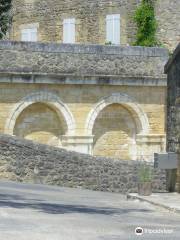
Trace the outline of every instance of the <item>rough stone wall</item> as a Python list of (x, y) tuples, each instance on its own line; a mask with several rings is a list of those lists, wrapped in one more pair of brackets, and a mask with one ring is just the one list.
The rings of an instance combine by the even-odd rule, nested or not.
[(179, 15), (180, 9), (180, 1), (178, 0), (156, 0), (156, 15), (158, 22), (158, 31), (157, 35), (162, 44), (164, 45), (172, 51), (174, 50), (180, 41), (180, 13)]
[(139, 0), (116, 0), (112, 1), (102, 0), (90, 0), (86, 1), (82, 0), (69, 0), (71, 1), (57, 0), (52, 1), (50, 0), (36, 0), (30, 1), (18, 0), (14, 0), (15, 16), (13, 21), (12, 38), (15, 40), (20, 40), (20, 28), (27, 24), (38, 23), (39, 27), (39, 40), (47, 42), (62, 42), (63, 32), (63, 19), (68, 18), (76, 18), (76, 43), (97, 43), (104, 44), (106, 40), (106, 36), (105, 31), (106, 28), (105, 23), (106, 15), (120, 13), (121, 15), (121, 43), (124, 44), (131, 42), (135, 28), (135, 25), (133, 24), (132, 17), (134, 10)]
[[(47, 145), (41, 145), (33, 142), (12, 137), (5, 135), (0, 135), (0, 178), (24, 182), (30, 182), (39, 181), (46, 184), (50, 184), (69, 187), (80, 187), (95, 190), (117, 192), (123, 193), (130, 192), (137, 192), (137, 181), (138, 179), (137, 174), (140, 163), (133, 161), (122, 161), (117, 159), (115, 160), (108, 158), (93, 157), (89, 155), (81, 154), (67, 151), (62, 149), (50, 147)], [(154, 173), (153, 184), (153, 191), (165, 191), (165, 175), (163, 171), (157, 171)]]
[(179, 45), (174, 54), (172, 58), (166, 66), (165, 70), (168, 74), (168, 88), (167, 109), (167, 151), (173, 152), (177, 152), (179, 155), (179, 168), (177, 176), (177, 186), (179, 193), (180, 191), (180, 45)]
[[(0, 46), (0, 72), (12, 72), (17, 73), (44, 74), (51, 74), (65, 76), (81, 77), (103, 76), (98, 83), (110, 83), (111, 77), (121, 77), (125, 76), (132, 77), (143, 77), (145, 81), (147, 77), (155, 78), (159, 81), (163, 78), (165, 83), (165, 77), (163, 69), (168, 57), (166, 49), (156, 48), (128, 47), (111, 46), (89, 45), (58, 44), (29, 43), (1, 41)], [(65, 83), (66, 79), (54, 76), (54, 80), (59, 79)], [(31, 82), (31, 78), (27, 78), (25, 82)]]
[[(86, 1), (82, 0), (73, 0), (69, 1), (59, 0), (33, 0), (29, 1), (21, 0), (14, 0), (13, 2), (15, 15), (14, 16), (13, 25), (11, 35), (11, 40), (20, 40), (20, 30), (30, 24), (35, 24), (38, 28), (38, 40), (46, 42), (62, 42), (63, 32), (63, 18), (76, 18), (76, 43), (87, 43), (104, 44), (106, 40), (106, 34), (105, 32), (106, 28), (105, 24), (106, 15), (120, 13), (121, 17), (121, 45), (131, 44), (134, 42), (136, 31), (136, 27), (133, 20), (133, 15), (136, 8), (141, 0), (116, 0), (112, 1), (104, 0), (90, 0)], [(157, 35), (159, 40), (172, 51), (174, 49), (180, 40), (180, 19), (179, 15), (180, 7), (180, 0), (156, 0), (155, 9), (156, 7), (156, 17), (158, 21), (158, 31)]]

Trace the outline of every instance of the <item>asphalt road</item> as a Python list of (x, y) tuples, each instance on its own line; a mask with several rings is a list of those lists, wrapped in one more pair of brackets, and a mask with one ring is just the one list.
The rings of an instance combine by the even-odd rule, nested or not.
[[(159, 239), (180, 240), (180, 215), (137, 201), (127, 201), (124, 195), (108, 193), (96, 192), (86, 190), (52, 187), (48, 186), (24, 184), (20, 184), (8, 182), (0, 182), (0, 240), (96, 240), (120, 240), (153, 239), (157, 240)], [(143, 228), (144, 234), (140, 236), (135, 236), (135, 228), (139, 226)]]

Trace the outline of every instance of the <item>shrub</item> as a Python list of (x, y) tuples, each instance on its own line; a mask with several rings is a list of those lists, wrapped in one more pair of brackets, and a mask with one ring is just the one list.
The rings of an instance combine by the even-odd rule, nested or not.
[(154, 5), (153, 0), (142, 0), (141, 4), (140, 5), (136, 10), (134, 17), (134, 19), (137, 25), (137, 29), (136, 40), (134, 44), (135, 45), (142, 46), (146, 46), (151, 47), (160, 45), (156, 39), (157, 23), (155, 16)]
[(143, 183), (144, 182), (151, 182), (152, 180), (152, 170), (151, 166), (147, 165), (147, 163), (141, 163), (141, 164), (138, 170), (138, 176), (139, 182)]

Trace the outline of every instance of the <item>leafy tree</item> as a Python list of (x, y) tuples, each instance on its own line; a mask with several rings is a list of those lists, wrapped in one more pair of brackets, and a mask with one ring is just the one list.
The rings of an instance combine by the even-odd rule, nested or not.
[(134, 17), (135, 22), (136, 22), (137, 26), (136, 43), (135, 41), (134, 45), (142, 46), (146, 46), (150, 47), (160, 45), (156, 39), (157, 23), (155, 16), (154, 4), (154, 0), (142, 0), (141, 4), (140, 5), (136, 10)]
[(1, 39), (5, 37), (10, 25), (11, 21), (11, 12), (10, 12), (12, 4), (12, 0), (0, 0), (0, 39)]

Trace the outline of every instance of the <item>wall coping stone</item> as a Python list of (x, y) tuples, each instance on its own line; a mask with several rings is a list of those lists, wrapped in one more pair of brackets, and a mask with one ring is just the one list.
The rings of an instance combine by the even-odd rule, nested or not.
[(89, 54), (100, 54), (113, 55), (134, 56), (138, 56), (159, 57), (167, 57), (168, 53), (168, 50), (164, 48), (155, 47), (151, 47), (129, 46), (115, 46), (99, 45), (93, 44), (89, 45), (83, 44), (65, 44), (49, 43), (31, 42), (9, 41), (0, 41), (0, 50), (9, 50), (24, 51), (39, 52), (60, 53)]

